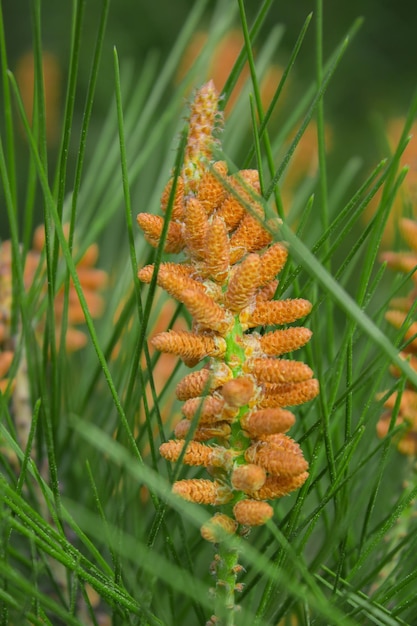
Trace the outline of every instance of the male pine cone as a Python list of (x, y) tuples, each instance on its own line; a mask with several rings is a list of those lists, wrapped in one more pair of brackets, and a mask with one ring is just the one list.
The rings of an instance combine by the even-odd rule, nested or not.
[[(308, 465), (298, 444), (285, 434), (295, 422), (294, 416), (286, 407), (306, 403), (319, 393), (318, 383), (308, 365), (280, 357), (305, 345), (313, 334), (305, 327), (293, 326), (260, 333), (253, 328), (290, 324), (307, 315), (312, 305), (305, 299), (273, 300), (277, 284), (276, 277), (287, 261), (287, 250), (283, 244), (274, 242), (265, 226), (258, 172), (250, 169), (229, 175), (226, 162), (213, 160), (214, 133), (221, 120), (218, 110), (218, 96), (211, 81), (198, 91), (191, 107), (188, 140), (183, 169), (177, 180), (164, 250), (168, 253), (183, 253), (186, 260), (180, 263), (161, 262), (156, 279), (158, 285), (186, 306), (193, 319), (192, 330), (161, 332), (151, 340), (159, 351), (177, 354), (190, 368), (205, 359), (203, 368), (184, 377), (176, 388), (177, 398), (184, 402), (182, 409), (184, 418), (175, 426), (175, 439), (160, 445), (161, 456), (175, 462), (183, 452), (184, 441), (191, 427), (193, 435), (182, 458), (184, 464), (208, 467), (212, 479), (189, 479), (176, 481), (173, 491), (188, 501), (221, 507), (221, 514), (216, 514), (213, 524), (202, 530), (205, 539), (219, 541), (219, 530), (234, 532), (238, 524), (249, 527), (264, 524), (273, 515), (273, 508), (265, 501), (279, 498), (299, 488), (308, 477)], [(162, 232), (163, 218), (140, 212), (138, 222), (150, 244), (157, 247)], [(162, 195), (161, 209), (166, 210), (174, 182), (170, 179)], [(151, 282), (154, 268), (151, 264), (138, 272), (140, 281)]]

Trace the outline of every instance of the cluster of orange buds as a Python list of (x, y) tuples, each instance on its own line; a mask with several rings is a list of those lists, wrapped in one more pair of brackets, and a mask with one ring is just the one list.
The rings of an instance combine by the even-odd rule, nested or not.
[[(407, 329), (404, 335), (406, 345), (400, 354), (403, 358), (408, 360), (412, 368), (417, 372), (417, 321), (409, 321), (409, 313), (415, 307), (417, 295), (417, 272), (413, 272), (412, 276), (413, 288), (406, 297), (393, 299), (390, 303), (390, 307), (385, 316), (388, 322), (397, 329), (401, 329), (407, 321)], [(397, 425), (404, 424), (404, 429), (397, 441), (397, 447), (400, 452), (407, 455), (417, 455), (417, 392), (414, 387), (410, 386), (402, 392), (397, 420)], [(381, 259), (391, 268), (404, 273), (409, 273), (417, 268), (417, 222), (413, 220), (404, 218), (399, 221), (399, 229), (403, 239), (412, 250), (405, 252), (386, 252), (381, 255)], [(398, 391), (389, 396), (384, 405), (387, 410), (382, 416), (377, 425), (377, 432), (380, 437), (385, 437), (389, 430), (392, 412), (397, 402)], [(401, 372), (392, 365), (391, 370), (393, 375), (399, 377)], [(414, 310), (413, 319), (417, 316)]]
[[(12, 280), (12, 247), (10, 241), (3, 241), (0, 246), (0, 389), (3, 393), (9, 383), (6, 377), (13, 358), (13, 338), (11, 334), (12, 301), (13, 297)], [(95, 267), (98, 256), (98, 248), (97, 244), (91, 244), (77, 264), (77, 272), (91, 315), (96, 318), (102, 314), (104, 302), (99, 290), (107, 283), (107, 273)], [(45, 242), (43, 225), (34, 230), (33, 247), (27, 253), (23, 270), (24, 289), (27, 293), (36, 281), (39, 285), (39, 293), (44, 296), (47, 291), (46, 266), (43, 250)], [(65, 339), (66, 343), (66, 349), (71, 352), (81, 349), (87, 343), (87, 337), (84, 332), (75, 327), (85, 321), (83, 312), (81, 307), (73, 284), (71, 282), (68, 297), (68, 326)], [(59, 342), (64, 308), (64, 286), (56, 294), (54, 305), (56, 335)], [(36, 334), (41, 338), (45, 322), (45, 315), (41, 313), (36, 319)]]
[[(190, 368), (206, 359), (204, 367), (187, 375), (177, 385), (176, 394), (182, 405), (183, 418), (175, 427), (175, 438), (161, 445), (160, 452), (165, 459), (174, 462), (181, 458), (184, 464), (206, 467), (212, 479), (187, 479), (174, 482), (173, 491), (188, 501), (219, 506), (221, 510), (201, 529), (204, 539), (217, 542), (223, 534), (234, 533), (238, 528), (262, 525), (272, 517), (273, 509), (267, 501), (279, 498), (299, 488), (308, 477), (308, 465), (298, 444), (286, 434), (296, 419), (286, 407), (302, 404), (314, 398), (320, 389), (311, 369), (306, 364), (280, 357), (305, 345), (310, 339), (312, 332), (304, 327), (292, 326), (268, 331), (257, 327), (286, 326), (308, 314), (312, 305), (305, 299), (273, 300), (278, 283), (276, 277), (287, 261), (287, 250), (282, 243), (274, 243), (266, 228), (257, 170), (245, 170), (230, 175), (225, 162), (212, 159), (213, 132), (218, 120), (218, 94), (210, 81), (198, 91), (191, 107), (189, 122), (189, 135), (184, 164), (173, 194), (173, 180), (169, 181), (162, 195), (161, 208), (166, 210), (170, 195), (174, 194), (171, 218), (165, 243), (165, 253), (183, 253), (185, 259), (182, 263), (162, 262), (156, 277), (157, 284), (187, 308), (193, 319), (192, 330), (160, 332), (151, 341), (156, 349), (179, 356)], [(149, 243), (157, 247), (162, 233), (164, 218), (141, 212), (137, 219)], [(149, 284), (154, 273), (154, 265), (147, 265), (138, 272), (139, 280)]]

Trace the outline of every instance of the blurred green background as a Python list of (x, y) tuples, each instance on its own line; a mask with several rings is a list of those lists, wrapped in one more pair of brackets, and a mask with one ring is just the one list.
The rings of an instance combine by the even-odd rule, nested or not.
[[(334, 50), (356, 18), (363, 15), (364, 22), (348, 49), (331, 83), (325, 98), (326, 118), (333, 128), (336, 164), (356, 155), (363, 159), (367, 169), (384, 155), (378, 132), (389, 118), (405, 114), (417, 81), (416, 63), (417, 59), (417, 6), (414, 1), (372, 0), (353, 0), (349, 2), (324, 1), (324, 60)], [(117, 47), (121, 65), (129, 61), (139, 74), (147, 56), (155, 54), (161, 67), (173, 47), (179, 31), (194, 3), (188, 0), (165, 1), (123, 0), (111, 3), (107, 30), (90, 134), (99, 133), (102, 121), (114, 99), (113, 46)], [(57, 66), (57, 129), (61, 120), (68, 68), (72, 3), (45, 0), (41, 3), (43, 44), (45, 50), (52, 54)], [(260, 41), (266, 36), (268, 30), (280, 23), (284, 28), (284, 34), (276, 54), (276, 63), (285, 64), (307, 15), (316, 8), (312, 0), (273, 2)], [(2, 0), (7, 44), (8, 65), (15, 72), (24, 56), (31, 48), (31, 4), (26, 0)], [(75, 130), (79, 130), (88, 85), (95, 38), (102, 3), (98, 0), (86, 0), (80, 68), (75, 114)], [(314, 44), (316, 27), (312, 21), (294, 70), (292, 79), (293, 99), (314, 80), (315, 72)], [(234, 2), (208, 2), (201, 30), (209, 29), (212, 12), (226, 9)], [(18, 147), (19, 166), (23, 172), (27, 158), (27, 146), (21, 136)], [(250, 22), (261, 4), (256, 0), (248, 0), (245, 4)], [(1, 211), (0, 233), (2, 237), (8, 236), (5, 214)], [(57, 153), (57, 138), (49, 143), (52, 164)], [(75, 163), (77, 144), (74, 140), (74, 152), (69, 156)], [(234, 23), (239, 26), (238, 15)], [(22, 185), (26, 178), (21, 175)]]
[[(364, 23), (349, 53), (343, 63), (343, 78), (331, 100), (335, 108), (350, 112), (352, 117), (362, 118), (370, 107), (379, 107), (383, 110), (400, 109), (406, 106), (416, 82), (417, 40), (415, 36), (417, 21), (417, 6), (413, 0), (351, 0), (350, 2), (324, 1), (324, 24), (325, 54), (333, 49), (354, 19), (363, 15)], [(157, 50), (162, 58), (169, 54), (180, 28), (194, 3), (185, 0), (149, 2), (145, 1), (124, 0), (111, 3), (107, 33), (106, 52), (103, 59), (102, 88), (112, 90), (112, 82), (106, 80), (105, 64), (111, 61), (112, 46), (117, 46), (120, 58), (131, 57), (139, 68), (149, 50)], [(10, 66), (14, 67), (20, 55), (31, 48), (30, 4), (27, 0), (2, 0)], [(56, 54), (65, 70), (69, 44), (68, 24), (70, 19), (71, 3), (43, 0), (42, 5), (43, 32), (45, 48)], [(308, 13), (315, 10), (315, 3), (310, 0), (273, 2), (266, 27), (282, 22), (286, 30), (282, 47), (284, 52), (290, 50)], [(101, 4), (100, 0), (87, 0), (85, 4), (84, 53), (86, 62), (84, 79), (88, 77), (88, 68), (91, 52), (89, 44), (93, 42), (90, 32), (95, 32)], [(297, 64), (298, 71), (307, 79), (312, 71), (313, 58), (311, 54), (303, 54)], [(260, 4), (257, 0), (246, 0), (245, 5), (249, 15), (254, 15)], [(311, 27), (304, 46), (310, 50), (314, 35)], [(209, 1), (206, 15), (209, 26), (210, 14), (217, 3)], [(350, 96), (354, 90), (355, 98)]]

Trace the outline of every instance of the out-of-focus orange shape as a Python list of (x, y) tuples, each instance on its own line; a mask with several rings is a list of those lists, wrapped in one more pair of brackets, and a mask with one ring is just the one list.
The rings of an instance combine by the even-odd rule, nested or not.
[[(83, 256), (77, 264), (77, 273), (90, 314), (94, 318), (100, 318), (104, 308), (104, 301), (100, 291), (106, 286), (108, 278), (106, 271), (95, 268), (98, 252), (97, 244), (92, 244), (87, 249)], [(0, 246), (0, 342), (7, 342), (10, 338), (10, 325), (12, 302), (12, 249), (10, 241), (3, 241)], [(40, 282), (40, 292), (46, 296), (47, 290), (47, 281), (45, 260), (42, 254), (45, 240), (43, 224), (35, 230), (33, 241), (33, 248), (29, 250), (26, 256), (23, 272), (24, 290), (29, 290), (35, 280)], [(74, 327), (85, 322), (85, 318), (74, 285), (71, 279), (68, 294), (68, 325), (66, 335), (66, 348), (70, 353), (81, 349), (87, 342), (87, 335), (81, 330)], [(57, 337), (59, 343), (64, 307), (65, 293), (63, 287), (56, 292), (54, 307)], [(36, 332), (41, 338), (46, 318), (42, 316), (37, 321)], [(68, 233), (68, 228), (65, 224), (64, 232)]]
[[(412, 125), (410, 133), (411, 138), (406, 148), (401, 157), (399, 165), (399, 170), (408, 165), (409, 170), (403, 183), (394, 200), (391, 208), (383, 235), (382, 242), (383, 247), (388, 247), (393, 243), (397, 228), (399, 218), (404, 215), (404, 208), (409, 205), (412, 209), (411, 216), (407, 210), (407, 216), (417, 218), (417, 122)], [(387, 139), (391, 149), (394, 152), (397, 146), (403, 130), (405, 122), (405, 118), (395, 118), (388, 122), (386, 129)], [(367, 223), (374, 214), (380, 202), (382, 194), (381, 188), (364, 211), (364, 218)]]
[[(318, 171), (318, 144), (317, 125), (313, 122), (308, 125), (299, 142), (289, 162), (282, 182), (281, 191), (282, 198), (285, 211), (287, 211), (294, 194), (306, 178), (311, 178), (315, 177)], [(333, 135), (331, 127), (326, 124), (324, 131), (325, 144), (327, 152), (331, 151)], [(285, 144), (284, 149), (287, 151), (296, 133), (295, 131), (288, 139)]]
[[(46, 135), (47, 141), (50, 146), (56, 144), (59, 136), (59, 122), (61, 110), (61, 87), (62, 71), (55, 55), (47, 51), (43, 51), (42, 56), (42, 60), (44, 87), (45, 108), (46, 126)], [(34, 59), (33, 51), (29, 51), (20, 57), (17, 63), (15, 73), (17, 82), (20, 90), (23, 103), (28, 120), (32, 125), (32, 120), (34, 104), (35, 78)]]

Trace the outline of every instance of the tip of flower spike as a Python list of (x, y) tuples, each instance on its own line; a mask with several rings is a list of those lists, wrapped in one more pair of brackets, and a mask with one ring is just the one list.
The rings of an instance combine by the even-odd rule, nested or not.
[(215, 98), (217, 102), (219, 95), (214, 83), (213, 79), (209, 79), (198, 91), (198, 94), (203, 98), (208, 99)]
[(189, 124), (189, 131), (184, 162), (183, 175), (186, 190), (195, 191), (204, 171), (207, 170), (207, 161), (211, 161), (213, 146), (215, 143), (215, 139), (213, 135), (217, 121), (220, 116), (218, 109), (218, 103), (219, 95), (214, 85), (213, 81), (209, 81), (200, 88), (196, 93), (190, 109)]

